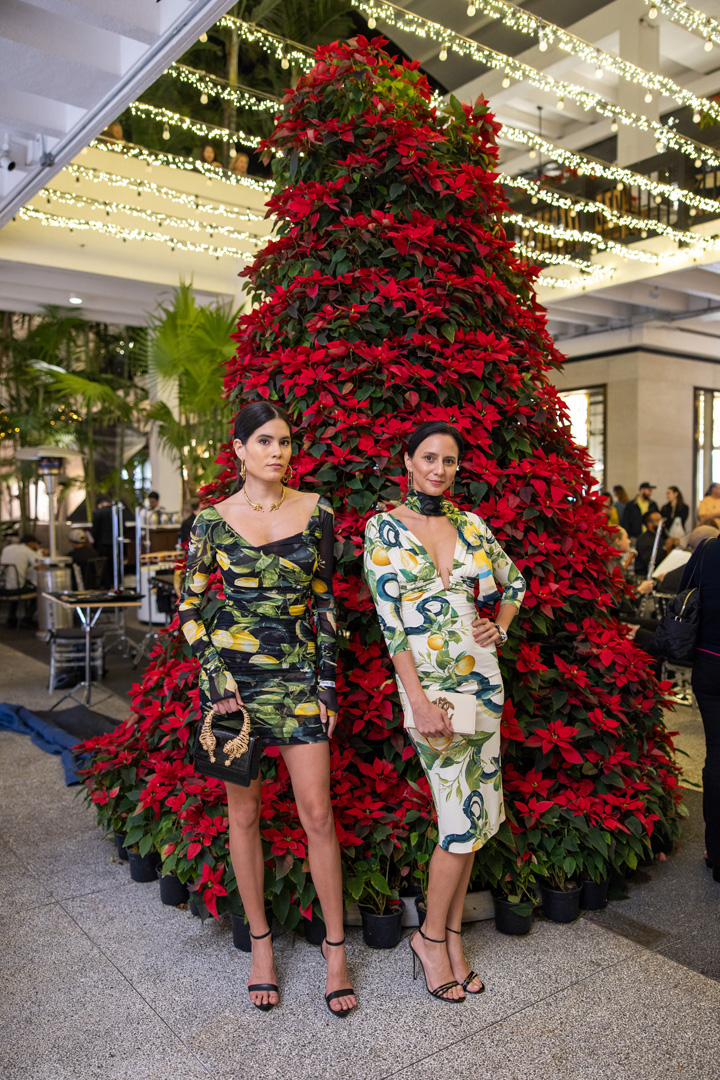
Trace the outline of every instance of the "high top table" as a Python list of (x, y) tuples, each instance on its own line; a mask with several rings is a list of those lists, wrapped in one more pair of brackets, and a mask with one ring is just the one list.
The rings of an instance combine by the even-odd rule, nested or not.
[[(102, 611), (109, 609), (139, 607), (142, 599), (141, 595), (132, 591), (125, 591), (121, 593), (114, 593), (101, 590), (84, 590), (82, 591), (54, 592), (42, 593), (45, 598), (67, 609), (73, 609), (77, 612), (83, 626), (85, 641), (85, 679), (75, 686), (52, 706), (50, 712), (69, 698), (80, 704), (90, 705), (92, 688), (91, 669), (91, 633)], [(75, 695), (84, 688), (84, 701)]]

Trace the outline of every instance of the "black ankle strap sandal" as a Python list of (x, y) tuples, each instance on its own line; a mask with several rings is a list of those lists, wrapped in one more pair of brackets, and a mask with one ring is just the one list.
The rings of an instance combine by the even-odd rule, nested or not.
[[(334, 1016), (341, 1017), (347, 1016), (356, 1006), (352, 1006), (351, 1008), (335, 1010), (331, 1008), (330, 1002), (339, 998), (355, 994), (355, 990), (351, 987), (333, 991), (326, 995), (325, 998), (328, 1009)], [(330, 942), (326, 937), (321, 944), (321, 950), (323, 957), (327, 960), (324, 950), (324, 946), (337, 947), (345, 944), (346, 938), (344, 937), (340, 942)]]
[[(475, 995), (484, 993), (486, 988), (480, 977), (472, 968), (465, 980), (460, 984), (467, 993)], [(476, 990), (469, 989), (469, 984), (474, 980), (480, 981), (480, 989)], [(461, 931), (455, 930), (449, 927), (446, 927), (446, 932), (450, 932), (459, 936), (461, 935)]]
[[(261, 984), (252, 984), (248, 985), (248, 992), (270, 991), (279, 994), (279, 989), (276, 984), (265, 983)], [(275, 1003), (270, 1002), (258, 1004), (251, 1002), (257, 1008), (262, 1011), (269, 1011), (275, 1007)], [(251, 939), (256, 940), (260, 940), (267, 937), (272, 933), (270, 928), (267, 932), (261, 935), (255, 935), (250, 932)]]
[[(460, 998), (455, 998), (447, 997), (448, 992), (455, 987), (460, 985), (456, 980), (452, 980), (431, 989), (427, 981), (427, 977), (422, 960), (413, 947), (412, 940), (414, 938), (410, 937), (409, 946), (413, 955), (413, 978), (417, 980), (417, 965), (419, 964), (422, 971), (428, 993), (436, 999), (450, 1003), (459, 1003), (465, 1000), (464, 997)], [(424, 934), (422, 929), (418, 928), (417, 933), (426, 941), (433, 943), (444, 944), (447, 939), (433, 939)]]

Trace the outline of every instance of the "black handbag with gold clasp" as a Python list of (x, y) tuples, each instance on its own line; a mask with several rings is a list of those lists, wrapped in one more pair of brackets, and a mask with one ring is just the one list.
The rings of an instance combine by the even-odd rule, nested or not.
[[(250, 736), (250, 718), (247, 709), (242, 707), (236, 711), (222, 714), (209, 710), (198, 729), (193, 750), (193, 758), (196, 771), (206, 776), (246, 787), (259, 775), (262, 747), (260, 740)], [(240, 733), (225, 726), (227, 722), (241, 716), (243, 721)]]

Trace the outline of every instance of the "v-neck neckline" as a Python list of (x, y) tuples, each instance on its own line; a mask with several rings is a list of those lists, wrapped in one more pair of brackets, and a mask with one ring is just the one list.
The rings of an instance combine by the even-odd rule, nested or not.
[(245, 545), (257, 551), (262, 551), (264, 548), (290, 540), (299, 537), (303, 537), (309, 530), (318, 510), (321, 496), (319, 496), (306, 525), (303, 530), (290, 535), (266, 542), (266, 544), (256, 545), (251, 542), (236, 530), (218, 510), (216, 504), (213, 504), (211, 508), (232, 533)]
[(425, 546), (413, 531), (399, 518), (391, 512), (388, 511), (388, 515), (408, 533), (425, 554), (431, 563), (438, 578), (446, 591), (450, 588), (450, 579), (451, 579), (455, 564), (455, 557), (460, 539), (460, 531), (454, 526), (456, 533), (456, 538), (452, 556), (452, 565), (449, 571), (447, 586), (438, 567), (434, 562), (429, 552)]

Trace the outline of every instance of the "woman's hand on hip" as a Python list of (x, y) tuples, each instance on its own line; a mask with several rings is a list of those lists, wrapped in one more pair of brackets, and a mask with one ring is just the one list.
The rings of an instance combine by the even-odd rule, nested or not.
[(236, 689), (234, 697), (221, 700), (212, 704), (212, 708), (214, 712), (222, 714), (232, 713), (237, 711), (244, 706), (238, 690)]
[(501, 638), (494, 620), (478, 617), (473, 621), (472, 628), (473, 637), (476, 643), (486, 648), (492, 645), (499, 645)]
[(448, 714), (442, 709), (433, 703), (426, 697), (424, 701), (413, 705), (413, 719), (414, 725), (419, 734), (428, 737), (438, 736), (453, 737), (454, 733)]
[(327, 727), (328, 738), (331, 738), (337, 724), (338, 717), (338, 713), (336, 712), (329, 711), (325, 703), (320, 700), (318, 702), (320, 713), (320, 719), (322, 724)]

